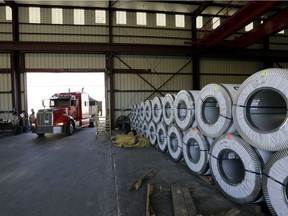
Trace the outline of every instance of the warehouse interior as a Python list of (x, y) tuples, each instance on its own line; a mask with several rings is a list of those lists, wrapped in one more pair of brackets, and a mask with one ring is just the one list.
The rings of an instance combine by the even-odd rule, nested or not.
[[(149, 206), (150, 200), (157, 215), (177, 215), (176, 202), (170, 197), (160, 197), (165, 193), (173, 194), (174, 185), (187, 187), (200, 215), (227, 215), (228, 211), (238, 209), (233, 215), (288, 215), (287, 172), (285, 168), (288, 162), (287, 113), (288, 101), (287, 97), (288, 35), (288, 1), (220, 1), (216, 0), (202, 1), (189, 0), (181, 1), (56, 1), (34, 0), (0, 0), (0, 202), (0, 215), (154, 215)], [(76, 129), (76, 124), (63, 129), (67, 136), (40, 131), (29, 120), (31, 110), (28, 105), (34, 98), (28, 97), (27, 74), (50, 73), (58, 74), (67, 73), (67, 78), (61, 80), (65, 87), (70, 85), (69, 74), (78, 73), (92, 74), (104, 72), (104, 99), (97, 105), (95, 122), (89, 122), (93, 127)], [(113, 145), (111, 137), (131, 130), (149, 139), (150, 146), (143, 148), (119, 148)], [(155, 175), (144, 181), (139, 190), (128, 190), (130, 183), (151, 169)], [(194, 165), (193, 157), (201, 158), (204, 153), (205, 167), (196, 171), (190, 168)], [(155, 194), (159, 185), (163, 193), (149, 196), (146, 190), (147, 182), (153, 183)], [(51, 85), (51, 95), (55, 99), (62, 90), (53, 87), (53, 79)], [(242, 192), (251, 190), (251, 195), (241, 199)], [(79, 76), (79, 86), (83, 86), (81, 94), (86, 90)], [(217, 175), (224, 178), (220, 183), (217, 179)], [(247, 160), (240, 157), (247, 152)], [(204, 181), (212, 178), (212, 185)], [(170, 112), (174, 113), (173, 119), (169, 119)], [(101, 118), (105, 126), (100, 128)], [(252, 188), (250, 180), (256, 182)], [(241, 184), (246, 180), (248, 185)], [(233, 164), (226, 163), (234, 160)]]

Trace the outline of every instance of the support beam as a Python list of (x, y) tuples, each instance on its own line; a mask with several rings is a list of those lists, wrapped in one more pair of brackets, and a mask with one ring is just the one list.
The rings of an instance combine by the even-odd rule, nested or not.
[(146, 55), (181, 56), (192, 56), (219, 58), (235, 58), (259, 60), (265, 57), (274, 59), (280, 62), (288, 62), (288, 51), (284, 50), (270, 50), (266, 52), (258, 49), (244, 49), (224, 47), (220, 49), (217, 47), (213, 47), (209, 48), (185, 46), (163, 45), (131, 44), (117, 43), (110, 44), (108, 43), (87, 43), (53, 42), (0, 42), (0, 50), (4, 52), (16, 51), (18, 50), (25, 53), (29, 52), (46, 53), (70, 52), (77, 53), (97, 53), (106, 54), (107, 52), (111, 52), (115, 54), (137, 54)]
[(287, 17), (288, 11), (288, 7), (285, 8), (285, 9), (273, 16), (262, 24), (255, 27), (255, 28), (241, 36), (235, 39), (234, 41), (240, 49), (241, 48), (245, 48), (263, 39), (268, 36), (272, 35), (288, 27), (288, 21)]
[(267, 12), (268, 11), (277, 6), (280, 2), (281, 1), (253, 1), (249, 2), (240, 9), (232, 16), (224, 21), (221, 25), (206, 36), (198, 43), (200, 43), (208, 47), (210, 47), (216, 45), (223, 40), (240, 29), (244, 27)]
[(196, 90), (200, 90), (200, 58), (198, 57), (193, 57), (193, 64), (192, 68), (193, 74), (193, 89)]

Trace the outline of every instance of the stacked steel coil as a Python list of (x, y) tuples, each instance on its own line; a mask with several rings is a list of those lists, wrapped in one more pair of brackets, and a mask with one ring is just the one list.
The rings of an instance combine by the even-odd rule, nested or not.
[(222, 84), (212, 83), (205, 86), (199, 91), (182, 90), (175, 94), (167, 94), (163, 97), (156, 97), (152, 100), (146, 100), (132, 106), (131, 113), (131, 128), (149, 138), (152, 145), (158, 148), (163, 153), (167, 151), (171, 158), (176, 162), (182, 159), (192, 173), (199, 175), (211, 175), (220, 191), (231, 200), (238, 203), (249, 203), (266, 201), (272, 215), (286, 215), (288, 211), (288, 173), (287, 169), (288, 163), (288, 116), (287, 112), (288, 102), (288, 70), (282, 69), (267, 69), (255, 73), (249, 77), (241, 85), (231, 84)]

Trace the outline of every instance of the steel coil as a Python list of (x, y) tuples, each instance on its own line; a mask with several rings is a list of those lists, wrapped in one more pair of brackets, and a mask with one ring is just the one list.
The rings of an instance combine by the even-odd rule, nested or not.
[(168, 143), (167, 134), (167, 127), (165, 123), (163, 122), (159, 122), (161, 123), (157, 124), (157, 140), (158, 148), (159, 148), (161, 152), (166, 152), (168, 148), (167, 141)]
[(212, 143), (210, 151), (211, 155), (209, 161), (212, 176), (218, 187), (223, 194), (233, 201), (239, 203), (248, 203), (258, 201), (262, 196), (261, 184), (262, 182), (262, 175), (263, 159), (257, 150), (250, 145), (243, 139), (236, 135), (227, 134), (229, 135), (223, 135), (218, 138)]
[(163, 110), (163, 119), (166, 125), (169, 126), (173, 123), (174, 123), (175, 119), (174, 114), (174, 108), (175, 94), (166, 94), (163, 100), (162, 108)]
[(250, 144), (257, 148), (269, 151), (279, 151), (288, 148), (288, 138), (287, 109), (288, 99), (287, 101), (288, 91), (288, 70), (282, 69), (266, 69), (256, 73), (247, 78), (241, 85), (235, 97), (233, 108), (233, 118), (235, 122), (235, 125), (240, 135)]
[(168, 150), (170, 155), (175, 162), (180, 161), (182, 157), (182, 136), (183, 138), (182, 132), (178, 127), (177, 125), (171, 125), (168, 130)]
[(208, 154), (210, 147), (210, 145), (206, 138), (201, 132), (198, 128), (192, 128), (184, 135), (183, 140), (183, 149), (182, 151), (185, 162), (189, 169), (192, 173), (202, 175), (207, 173), (209, 169), (209, 154)]
[(162, 116), (163, 111), (162, 107), (162, 103), (164, 99), (164, 97), (155, 97), (152, 101), (152, 118), (155, 123), (159, 123), (162, 119), (163, 114)]
[(148, 138), (149, 134), (148, 122), (146, 121), (144, 121), (142, 125), (142, 128), (141, 133), (144, 137)]
[(156, 124), (152, 121), (151, 121), (148, 126), (148, 134), (149, 132), (148, 136), (150, 141), (153, 146), (155, 146), (157, 143), (157, 137), (156, 128)]
[(152, 118), (152, 111), (151, 100), (147, 100), (145, 101), (144, 110), (145, 116), (144, 120), (147, 120), (145, 121), (150, 122)]
[(141, 101), (139, 109), (139, 116), (141, 121), (145, 121), (144, 120), (146, 116), (145, 115), (145, 102), (143, 101)]
[(269, 209), (272, 215), (286, 216), (288, 212), (288, 185), (287, 187), (288, 179), (288, 171), (287, 167), (288, 161), (288, 149), (280, 151), (272, 155), (270, 159), (266, 164), (264, 170), (263, 185), (263, 190), (266, 202)]
[(192, 127), (192, 123), (194, 123), (195, 119), (195, 103), (198, 97), (199, 91), (194, 91), (182, 90), (176, 95), (174, 103), (174, 111), (175, 121), (178, 127), (183, 130), (187, 130), (188, 128)]
[(235, 133), (236, 129), (233, 125), (232, 115), (232, 111), (233, 99), (239, 86), (240, 85), (228, 84), (219, 84), (211, 83), (202, 88), (199, 94), (196, 104), (196, 120), (199, 128), (203, 134), (209, 137), (215, 138), (220, 136), (225, 133)]

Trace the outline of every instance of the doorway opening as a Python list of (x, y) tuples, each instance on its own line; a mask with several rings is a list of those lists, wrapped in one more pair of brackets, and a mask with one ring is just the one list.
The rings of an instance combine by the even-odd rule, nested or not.
[(28, 114), (30, 114), (33, 108), (36, 114), (38, 110), (43, 108), (42, 101), (50, 98), (54, 93), (65, 92), (72, 92), (83, 91), (89, 94), (89, 96), (97, 101), (102, 102), (102, 110), (101, 115), (105, 115), (105, 76), (104, 72), (91, 73), (83, 72), (63, 73), (47, 72), (43, 73), (39, 72), (26, 72), (27, 88)]

